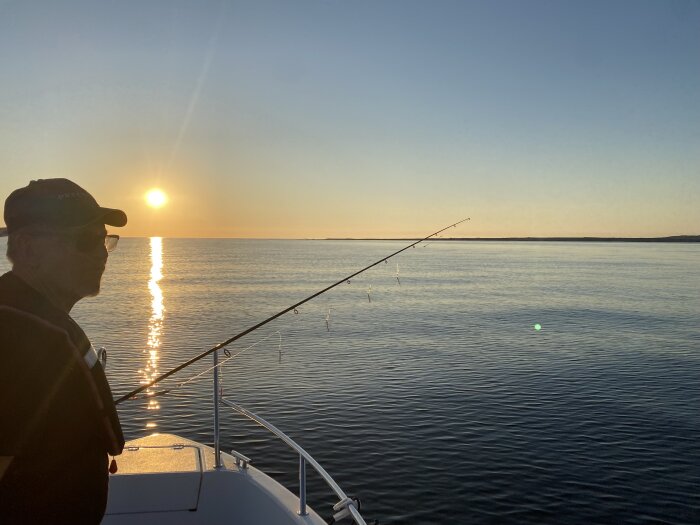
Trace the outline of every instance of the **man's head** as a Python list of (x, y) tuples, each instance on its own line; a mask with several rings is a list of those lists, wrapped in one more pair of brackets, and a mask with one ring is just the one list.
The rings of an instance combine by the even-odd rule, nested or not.
[(127, 216), (120, 210), (100, 207), (92, 196), (78, 185), (66, 179), (44, 179), (30, 182), (28, 186), (14, 191), (5, 202), (4, 216), (8, 238), (8, 257), (13, 264), (13, 271), (58, 302), (69, 309), (78, 300), (98, 293), (107, 258), (108, 247), (116, 242), (116, 238), (106, 238), (105, 225), (121, 227), (127, 223)]

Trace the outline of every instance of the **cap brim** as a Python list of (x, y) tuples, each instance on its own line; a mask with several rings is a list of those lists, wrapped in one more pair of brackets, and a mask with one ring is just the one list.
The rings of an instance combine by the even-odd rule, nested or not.
[(122, 210), (106, 208), (101, 207), (100, 210), (101, 211), (100, 218), (105, 225), (117, 227), (124, 227), (127, 223), (127, 218), (126, 214)]

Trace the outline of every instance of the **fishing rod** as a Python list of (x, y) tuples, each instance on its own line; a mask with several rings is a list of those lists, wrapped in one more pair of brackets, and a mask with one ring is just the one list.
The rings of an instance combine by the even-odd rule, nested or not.
[(258, 329), (288, 312), (293, 311), (300, 306), (339, 285), (348, 282), (354, 277), (404, 251), (439, 234), (448, 229), (470, 220), (470, 218), (466, 218), (441, 229), (371, 264), (352, 274), (292, 305), (271, 316), (255, 325), (241, 332), (167, 372), (161, 375), (148, 383), (141, 386), (116, 400), (115, 406), (133, 397), (154, 385), (205, 357), (227, 346), (233, 342)]

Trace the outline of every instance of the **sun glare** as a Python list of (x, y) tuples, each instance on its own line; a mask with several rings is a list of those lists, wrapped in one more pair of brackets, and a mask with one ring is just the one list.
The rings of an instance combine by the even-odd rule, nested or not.
[(162, 190), (154, 188), (146, 192), (145, 199), (148, 205), (153, 208), (159, 208), (165, 205), (168, 199), (166, 194)]

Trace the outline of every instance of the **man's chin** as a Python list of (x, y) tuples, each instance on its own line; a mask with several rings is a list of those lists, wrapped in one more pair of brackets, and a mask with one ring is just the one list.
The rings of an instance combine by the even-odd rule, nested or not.
[(93, 286), (87, 287), (86, 288), (83, 292), (83, 297), (93, 297), (97, 296), (100, 292), (101, 287), (99, 283), (98, 284)]

